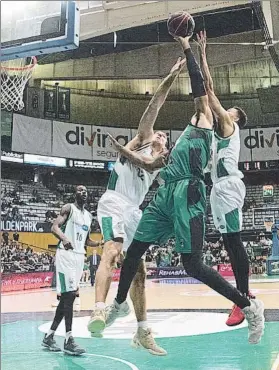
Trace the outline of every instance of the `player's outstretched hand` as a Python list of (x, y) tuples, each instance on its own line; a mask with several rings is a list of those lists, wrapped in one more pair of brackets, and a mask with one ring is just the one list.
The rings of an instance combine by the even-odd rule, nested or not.
[(189, 41), (192, 36), (192, 35), (188, 36), (187, 36), (183, 38), (184, 37), (178, 36), (174, 37), (174, 38), (181, 46), (183, 50), (183, 51), (189, 48), (190, 48), (190, 44)]
[(204, 31), (201, 31), (200, 33), (196, 35), (197, 37), (197, 43), (201, 49), (202, 52), (205, 53), (206, 47), (206, 43), (207, 37), (205, 29)]
[(73, 250), (73, 247), (70, 240), (66, 238), (62, 241), (65, 251), (66, 250)]
[(113, 148), (117, 151), (120, 151), (118, 150), (124, 147), (120, 144), (118, 142), (111, 134), (107, 133), (108, 136), (112, 144)]
[(170, 72), (172, 74), (179, 74), (182, 69), (184, 66), (186, 62), (186, 58), (182, 59), (180, 56), (177, 61), (173, 67), (172, 68)]

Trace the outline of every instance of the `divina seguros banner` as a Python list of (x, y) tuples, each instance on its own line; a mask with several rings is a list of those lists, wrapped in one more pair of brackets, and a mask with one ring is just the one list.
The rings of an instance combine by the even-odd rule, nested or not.
[[(133, 129), (78, 124), (38, 119), (17, 114), (13, 114), (12, 150), (16, 152), (35, 154), (44, 154), (56, 157), (70, 158), (83, 160), (106, 161), (115, 161), (117, 157), (117, 153), (112, 147), (107, 134), (109, 132), (120, 144), (125, 145), (135, 136), (137, 131)], [(279, 127), (266, 127), (268, 128), (246, 129), (240, 131), (241, 150), (240, 155), (240, 162), (279, 160)], [(169, 142), (173, 145), (182, 132), (178, 130), (164, 130), (167, 134)]]

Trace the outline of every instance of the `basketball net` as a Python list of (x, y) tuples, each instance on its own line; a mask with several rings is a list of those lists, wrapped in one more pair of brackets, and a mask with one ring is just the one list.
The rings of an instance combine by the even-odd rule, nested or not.
[(9, 111), (19, 111), (24, 108), (23, 95), (26, 84), (30, 78), (35, 67), (37, 63), (36, 57), (32, 57), (27, 59), (23, 58), (22, 59), (12, 60), (5, 62), (1, 62), (1, 109), (5, 109)]

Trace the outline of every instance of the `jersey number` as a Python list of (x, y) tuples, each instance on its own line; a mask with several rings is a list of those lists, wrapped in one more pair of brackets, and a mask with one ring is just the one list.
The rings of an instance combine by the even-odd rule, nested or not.
[(77, 241), (82, 241), (82, 234), (78, 233), (77, 234)]

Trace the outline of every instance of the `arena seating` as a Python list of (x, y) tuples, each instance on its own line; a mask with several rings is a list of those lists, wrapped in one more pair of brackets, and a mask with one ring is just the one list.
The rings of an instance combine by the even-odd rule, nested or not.
[[(50, 210), (58, 214), (62, 205), (67, 201), (72, 201), (73, 187), (66, 184), (58, 184), (56, 192), (50, 190), (39, 183), (23, 184), (15, 180), (7, 179), (2, 179), (2, 197), (10, 200), (12, 207), (17, 207), (24, 220), (26, 220), (42, 222), (46, 220), (46, 212)], [(269, 209), (279, 204), (279, 186), (274, 186), (274, 194), (273, 203), (264, 203), (262, 193), (262, 185), (248, 185), (247, 190), (243, 215), (243, 230), (253, 230), (253, 208), (262, 208), (254, 219), (257, 225), (263, 225), (263, 217), (269, 214)], [(95, 219), (96, 215), (96, 209), (98, 201), (106, 189), (105, 186), (95, 186), (89, 185), (88, 188), (90, 209)], [(208, 206), (207, 221), (208, 230), (215, 231), (213, 220), (210, 208)], [(152, 188), (146, 196), (145, 205), (151, 200), (157, 190)], [(6, 215), (2, 208), (2, 218)], [(11, 192), (15, 196), (6, 196)], [(209, 206), (209, 195), (206, 200)], [(38, 194), (34, 196), (34, 191)]]

